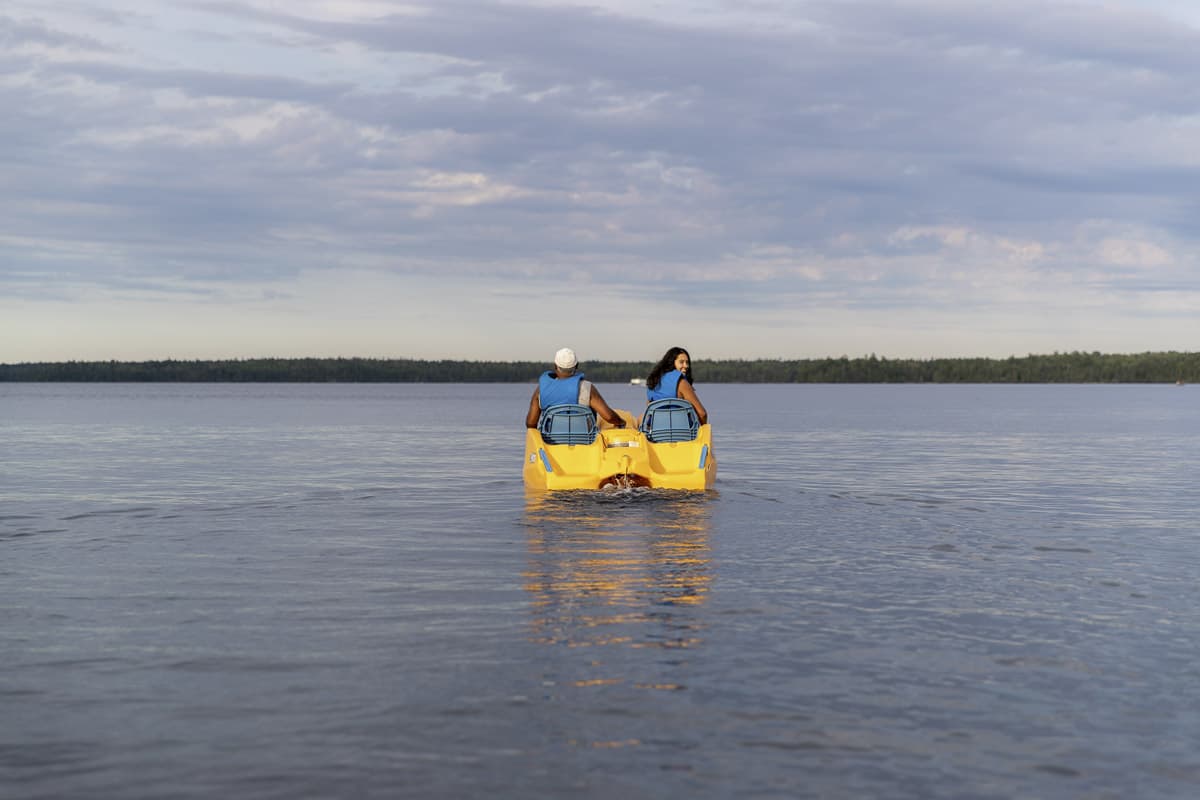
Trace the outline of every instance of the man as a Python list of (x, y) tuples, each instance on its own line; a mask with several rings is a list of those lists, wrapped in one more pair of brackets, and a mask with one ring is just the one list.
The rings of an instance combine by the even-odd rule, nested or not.
[(532, 396), (526, 419), (527, 428), (537, 428), (541, 411), (550, 406), (575, 403), (589, 407), (601, 418), (618, 428), (625, 428), (625, 422), (605, 401), (591, 382), (584, 380), (584, 373), (577, 373), (577, 357), (571, 348), (561, 348), (555, 355), (553, 371), (547, 371), (540, 376), (539, 383)]

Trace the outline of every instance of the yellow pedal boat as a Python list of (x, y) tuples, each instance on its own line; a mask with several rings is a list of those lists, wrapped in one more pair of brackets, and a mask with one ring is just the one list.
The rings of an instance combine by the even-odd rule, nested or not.
[(609, 487), (642, 487), (702, 491), (712, 488), (716, 478), (717, 464), (712, 445), (710, 424), (700, 424), (694, 408), (684, 400), (669, 399), (652, 402), (637, 421), (627, 410), (615, 409), (627, 425), (618, 429), (598, 419), (590, 409), (581, 405), (558, 405), (545, 409), (540, 416), (538, 428), (527, 428), (523, 477), (526, 488), (541, 490), (594, 490)]

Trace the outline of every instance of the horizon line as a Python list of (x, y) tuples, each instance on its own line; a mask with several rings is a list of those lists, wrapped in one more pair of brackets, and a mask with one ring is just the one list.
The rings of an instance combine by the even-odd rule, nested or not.
[[(190, 358), (171, 357), (138, 359), (80, 359), (0, 362), (0, 367), (78, 364), (127, 364), (194, 363), (276, 361), (376, 361), (449, 362), (471, 364), (507, 364), (550, 363), (552, 359), (473, 359), (445, 357), (383, 356), (240, 356), (236, 357)], [(1199, 355), (1200, 351), (1176, 350), (1150, 350), (1134, 352), (1112, 352), (1074, 350), (1001, 356), (890, 356), (874, 353), (852, 356), (846, 354), (796, 357), (743, 356), (728, 358), (711, 358), (695, 359), (699, 362), (791, 362), (837, 360), (923, 361), (964, 360), (1002, 361), (1012, 359), (1072, 356), (1099, 356), (1104, 357), (1170, 355), (1180, 356)], [(615, 359), (595, 358), (583, 360), (579, 363), (608, 364), (631, 364), (654, 363), (656, 359)]]

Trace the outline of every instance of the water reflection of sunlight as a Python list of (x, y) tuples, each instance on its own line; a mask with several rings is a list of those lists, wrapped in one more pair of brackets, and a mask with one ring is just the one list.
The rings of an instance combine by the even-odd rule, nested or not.
[(704, 494), (634, 490), (625, 492), (532, 494), (527, 497), (526, 516), (529, 567), (524, 574), (524, 586), (532, 598), (534, 639), (542, 644), (572, 648), (619, 646), (631, 648), (691, 648), (701, 643), (702, 623), (686, 610), (704, 604), (711, 583), (709, 534), (710, 510)]

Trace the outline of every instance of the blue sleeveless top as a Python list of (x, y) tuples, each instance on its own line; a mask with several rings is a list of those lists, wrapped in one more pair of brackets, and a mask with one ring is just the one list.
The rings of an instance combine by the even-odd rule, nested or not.
[(541, 410), (553, 405), (568, 404), (578, 404), (580, 384), (584, 377), (583, 373), (577, 373), (571, 377), (559, 379), (555, 377), (555, 372), (548, 371), (539, 376), (539, 403)]
[(647, 401), (650, 402), (661, 399), (676, 398), (678, 384), (682, 377), (682, 373), (678, 370), (673, 370), (663, 375), (658, 386), (653, 388), (647, 386)]

